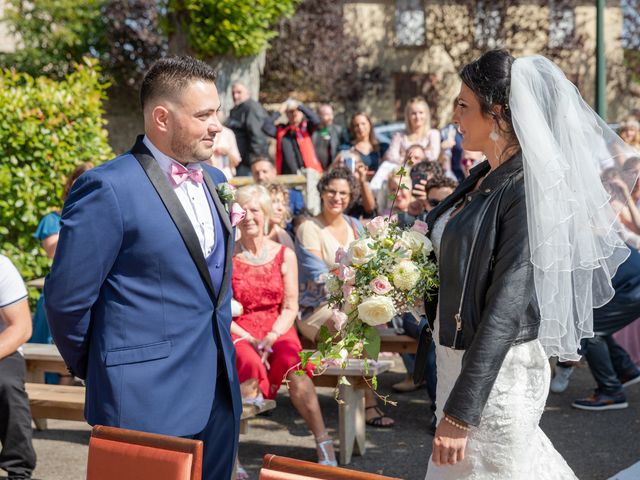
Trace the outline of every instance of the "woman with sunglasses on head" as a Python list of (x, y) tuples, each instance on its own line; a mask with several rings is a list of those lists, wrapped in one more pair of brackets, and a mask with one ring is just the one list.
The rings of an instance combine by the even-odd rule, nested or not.
[(606, 303), (614, 296), (610, 278), (629, 255), (600, 177), (601, 165), (614, 162), (613, 143), (623, 143), (591, 109), (556, 65), (540, 55), (515, 59), (505, 50), (492, 50), (463, 68), (460, 74), (462, 82), (453, 119), (463, 137), (463, 149), (483, 152), (487, 159), (471, 169), (468, 177), (426, 217), (439, 266), (440, 280), (439, 293), (424, 302), (429, 325), (423, 330), (416, 361), (424, 355), (431, 330), (436, 344), (437, 373), (437, 427), (426, 479), (575, 479), (574, 473), (538, 426), (547, 398), (550, 376), (549, 356), (557, 356), (562, 360), (577, 360), (581, 339), (593, 335), (593, 309)]

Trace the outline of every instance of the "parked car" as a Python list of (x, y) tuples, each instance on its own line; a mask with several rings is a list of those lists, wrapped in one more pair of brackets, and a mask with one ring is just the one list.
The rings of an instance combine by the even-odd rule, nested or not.
[(392, 138), (395, 133), (402, 132), (405, 130), (405, 126), (404, 122), (383, 122), (374, 126), (374, 132), (378, 140), (382, 144), (390, 144)]

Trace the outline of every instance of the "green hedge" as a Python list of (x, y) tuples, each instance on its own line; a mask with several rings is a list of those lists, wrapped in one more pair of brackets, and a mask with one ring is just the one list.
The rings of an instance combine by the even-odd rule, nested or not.
[(87, 161), (97, 164), (111, 157), (112, 153), (107, 141), (102, 105), (107, 85), (101, 83), (96, 62), (88, 59), (60, 82), (43, 77), (34, 78), (26, 74), (8, 70), (0, 71), (0, 251), (12, 259), (26, 280), (41, 277), (47, 273), (49, 262), (43, 250), (33, 236), (40, 219), (49, 212), (61, 209), (64, 181), (79, 163)]

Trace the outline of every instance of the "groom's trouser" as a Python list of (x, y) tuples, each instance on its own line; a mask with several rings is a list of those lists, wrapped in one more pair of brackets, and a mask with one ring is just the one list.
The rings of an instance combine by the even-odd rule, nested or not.
[(239, 439), (239, 418), (234, 415), (229, 383), (226, 377), (226, 369), (222, 368), (216, 382), (216, 389), (214, 402), (208, 422), (203, 431), (188, 438), (204, 441), (203, 464), (203, 480), (230, 480), (233, 472)]
[(31, 478), (31, 473), (36, 463), (36, 456), (32, 443), (31, 413), (24, 384), (26, 372), (25, 362), (21, 354), (16, 352), (0, 360), (0, 468), (8, 472), (10, 479), (26, 479)]

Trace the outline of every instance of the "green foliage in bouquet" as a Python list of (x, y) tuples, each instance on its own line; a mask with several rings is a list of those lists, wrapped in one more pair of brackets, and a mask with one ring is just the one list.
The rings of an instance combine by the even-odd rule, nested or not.
[(368, 224), (364, 235), (350, 245), (347, 251), (340, 250), (336, 256), (337, 270), (329, 276), (325, 285), (329, 306), (334, 309), (333, 318), (337, 333), (332, 334), (326, 326), (321, 329), (316, 352), (301, 352), (302, 369), (309, 361), (320, 368), (328, 361), (336, 362), (344, 367), (350, 358), (367, 358), (377, 360), (380, 349), (380, 336), (377, 326), (386, 324), (396, 315), (412, 311), (418, 316), (424, 299), (438, 285), (437, 266), (431, 255), (432, 245), (425, 235), (426, 225), (420, 221), (410, 229), (403, 229), (387, 218), (377, 217)]
[(113, 155), (107, 141), (107, 132), (104, 127), (102, 104), (106, 85), (100, 82), (96, 61), (87, 60), (60, 82), (43, 77), (35, 78), (27, 74), (6, 70), (0, 72), (0, 209), (0, 251), (10, 257), (26, 280), (43, 276), (49, 268), (49, 261), (33, 235), (41, 217), (53, 210), (60, 210), (65, 179), (79, 163), (89, 161), (97, 164)]

